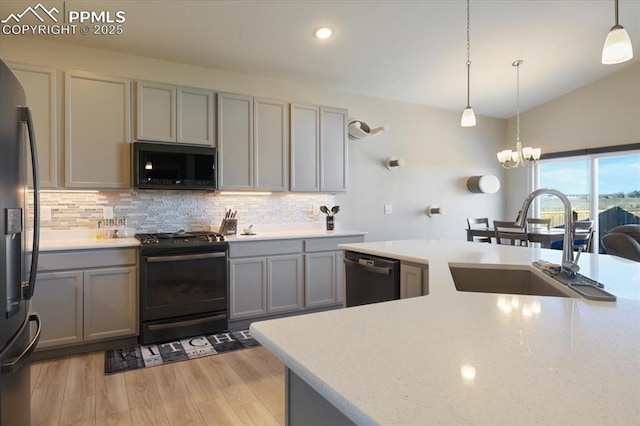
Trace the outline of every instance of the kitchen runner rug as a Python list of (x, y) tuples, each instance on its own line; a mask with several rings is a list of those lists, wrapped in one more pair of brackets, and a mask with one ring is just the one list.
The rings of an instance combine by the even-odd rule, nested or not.
[(111, 374), (170, 363), (203, 357), (251, 347), (261, 346), (251, 335), (248, 329), (237, 331), (229, 331), (216, 334), (197, 336), (159, 344), (131, 346), (105, 351), (105, 374)]

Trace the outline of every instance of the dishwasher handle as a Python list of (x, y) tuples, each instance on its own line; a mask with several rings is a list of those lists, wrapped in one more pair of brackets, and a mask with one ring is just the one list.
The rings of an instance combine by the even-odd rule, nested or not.
[(384, 275), (391, 275), (393, 268), (389, 267), (385, 267), (373, 266), (359, 263), (345, 258), (343, 261), (345, 265), (357, 267), (373, 273)]

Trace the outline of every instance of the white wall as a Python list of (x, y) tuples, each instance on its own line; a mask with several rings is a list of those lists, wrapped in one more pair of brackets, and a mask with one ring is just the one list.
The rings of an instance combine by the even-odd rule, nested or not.
[[(524, 145), (541, 147), (544, 153), (548, 153), (635, 143), (640, 142), (640, 64), (621, 66), (619, 71), (602, 79), (553, 100), (536, 108), (520, 114), (520, 138)], [(512, 170), (506, 172), (506, 213), (509, 217), (516, 214), (527, 192), (527, 170)], [(516, 120), (513, 118), (508, 121), (505, 148), (513, 149), (515, 142)]]
[[(300, 103), (309, 103), (348, 108), (350, 117), (362, 119), (372, 126), (388, 125), (391, 130), (368, 140), (349, 141), (349, 183), (347, 195), (336, 195), (336, 203), (341, 205), (341, 211), (336, 218), (338, 227), (369, 231), (368, 241), (405, 238), (443, 238), (464, 239), (465, 218), (481, 216), (501, 218), (504, 210), (504, 191), (491, 195), (470, 194), (465, 187), (465, 178), (479, 174), (495, 174), (502, 180), (505, 175), (495, 159), (495, 153), (503, 144), (506, 125), (505, 120), (479, 117), (477, 128), (462, 129), (459, 124), (461, 111), (451, 111), (369, 97), (333, 90), (314, 84), (307, 85), (158, 60), (113, 52), (67, 45), (24, 37), (10, 39), (6, 36), (0, 43), (0, 56), (6, 60), (66, 69), (81, 70), (136, 79), (159, 81), (284, 100)], [(389, 155), (406, 158), (406, 166), (394, 172), (388, 171), (382, 164)], [(446, 208), (447, 215), (428, 219), (424, 210), (431, 203)], [(384, 203), (393, 205), (393, 215), (383, 215)], [(465, 102), (461, 99), (461, 110)]]

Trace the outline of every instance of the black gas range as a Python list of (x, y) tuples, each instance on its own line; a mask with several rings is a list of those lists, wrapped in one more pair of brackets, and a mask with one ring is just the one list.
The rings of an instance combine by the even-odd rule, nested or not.
[(156, 343), (204, 334), (211, 334), (226, 330), (228, 326), (228, 281), (227, 272), (228, 244), (223, 235), (213, 232), (191, 232), (179, 231), (172, 233), (160, 233), (138, 234), (134, 236), (141, 242), (140, 255), (140, 343), (145, 344)]
[(188, 232), (182, 230), (170, 233), (150, 233), (136, 234), (135, 238), (139, 240), (143, 249), (153, 248), (180, 247), (178, 246), (186, 247), (213, 246), (228, 247), (228, 244), (225, 240), (225, 236), (216, 232), (204, 231), (198, 231)]

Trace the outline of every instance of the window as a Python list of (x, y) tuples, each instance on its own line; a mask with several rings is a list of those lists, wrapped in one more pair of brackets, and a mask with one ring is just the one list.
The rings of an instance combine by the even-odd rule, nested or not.
[[(622, 152), (596, 154), (541, 160), (535, 169), (537, 188), (545, 187), (557, 189), (567, 195), (571, 202), (575, 220), (590, 219), (595, 221), (595, 241), (600, 241), (599, 236), (604, 235), (614, 227), (625, 224), (640, 224), (640, 151)], [(537, 217), (552, 218), (552, 227), (564, 227), (564, 212), (562, 204), (556, 196), (540, 196), (537, 206)], [(605, 252), (600, 245), (600, 253)]]

